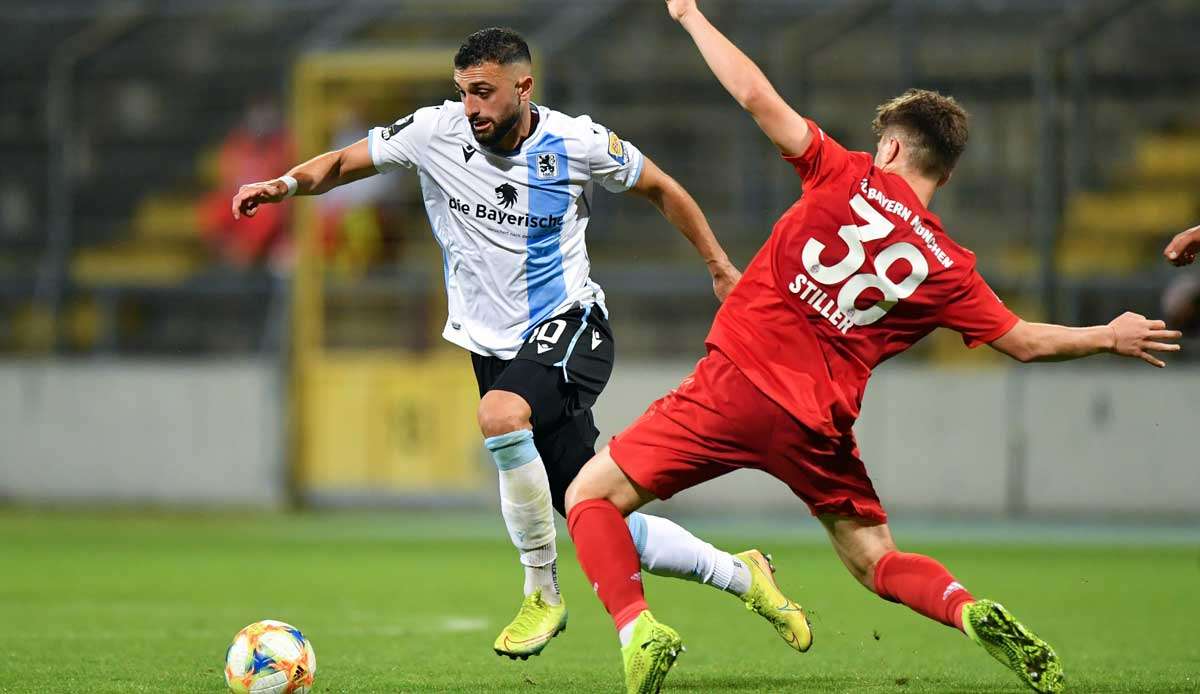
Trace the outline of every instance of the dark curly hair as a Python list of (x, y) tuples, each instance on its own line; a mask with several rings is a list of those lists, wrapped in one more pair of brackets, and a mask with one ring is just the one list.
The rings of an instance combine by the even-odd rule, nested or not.
[(508, 28), (492, 27), (479, 30), (468, 36), (458, 50), (454, 58), (454, 65), (457, 70), (478, 65), (485, 62), (492, 62), (502, 65), (507, 65), (519, 62), (531, 63), (531, 54), (527, 43), (517, 32)]
[(892, 129), (899, 129), (910, 148), (909, 162), (924, 175), (944, 179), (950, 174), (965, 148), (968, 138), (968, 114), (955, 99), (930, 90), (910, 89), (901, 95), (878, 106), (872, 126), (877, 138)]

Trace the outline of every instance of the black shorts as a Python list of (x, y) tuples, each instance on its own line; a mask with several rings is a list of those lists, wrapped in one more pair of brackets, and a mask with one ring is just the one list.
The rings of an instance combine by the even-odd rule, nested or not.
[(549, 319), (532, 330), (516, 357), (510, 360), (472, 354), (472, 360), (481, 398), (489, 390), (509, 391), (521, 397), (530, 405), (535, 445), (547, 471), (554, 507), (565, 516), (565, 491), (584, 464), (594, 455), (598, 434), (590, 411), (611, 376), (615, 352), (612, 330), (598, 307), (572, 309)]

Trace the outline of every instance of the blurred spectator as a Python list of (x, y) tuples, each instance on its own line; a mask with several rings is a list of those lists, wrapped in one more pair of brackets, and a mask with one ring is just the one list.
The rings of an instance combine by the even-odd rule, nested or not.
[[(383, 207), (392, 188), (392, 179), (385, 176), (373, 176), (346, 186), (337, 187), (317, 198), (321, 233), (336, 270), (352, 274), (360, 274), (382, 259), (384, 242), (384, 216)], [(346, 105), (335, 114), (333, 125), (334, 132), (330, 149), (339, 149), (350, 145), (365, 137), (369, 129), (356, 106)]]
[(1187, 339), (1200, 337), (1200, 273), (1187, 272), (1178, 276), (1169, 284), (1162, 297), (1162, 303), (1165, 319), (1170, 328), (1181, 330)]
[(227, 261), (239, 266), (286, 262), (290, 245), (287, 235), (291, 205), (271, 205), (261, 207), (253, 217), (247, 217), (235, 222), (230, 212), (229, 201), (243, 183), (272, 179), (289, 169), (294, 159), (294, 148), (290, 132), (286, 128), (279, 105), (273, 97), (258, 97), (250, 105), (241, 123), (227, 135), (219, 150), (217, 187), (202, 202), (199, 208), (200, 226), (203, 234)]

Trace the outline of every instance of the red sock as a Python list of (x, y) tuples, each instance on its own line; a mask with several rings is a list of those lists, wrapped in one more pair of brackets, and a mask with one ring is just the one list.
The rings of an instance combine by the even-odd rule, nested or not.
[(593, 499), (575, 505), (568, 514), (568, 530), (575, 544), (578, 561), (619, 630), (647, 609), (641, 579), (640, 561), (626, 522), (614, 505), (607, 500)]
[(936, 560), (923, 555), (893, 551), (882, 557), (876, 565), (874, 579), (875, 592), (881, 597), (894, 602), (898, 602), (927, 617), (958, 629), (962, 630), (961, 613), (963, 604), (974, 601), (973, 596)]

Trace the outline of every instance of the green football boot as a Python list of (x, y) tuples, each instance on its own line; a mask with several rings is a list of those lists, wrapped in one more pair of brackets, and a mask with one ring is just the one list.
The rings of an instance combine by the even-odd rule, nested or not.
[(794, 649), (801, 652), (807, 651), (812, 645), (813, 637), (810, 624), (801, 606), (792, 601), (784, 595), (775, 582), (774, 577), (774, 569), (769, 557), (755, 548), (735, 555), (749, 567), (752, 579), (750, 589), (741, 597), (748, 610), (754, 611), (773, 625), (780, 636)]
[(501, 631), (494, 644), (494, 653), (514, 659), (519, 658), (523, 660), (539, 654), (553, 637), (567, 629), (567, 613), (564, 600), (557, 605), (551, 605), (542, 600), (541, 591), (537, 590), (525, 598), (515, 618)]
[(628, 645), (622, 648), (627, 694), (655, 694), (659, 692), (666, 676), (680, 653), (684, 650), (680, 636), (675, 630), (655, 620), (648, 610), (640, 614), (635, 622), (632, 637)]
[(1064, 675), (1060, 661), (1051, 646), (1036, 636), (1020, 623), (1000, 604), (990, 600), (979, 600), (964, 607), (963, 614), (963, 627), (967, 635), (996, 659), (1015, 672), (1034, 691), (1045, 694), (1058, 693), (1064, 691)]

